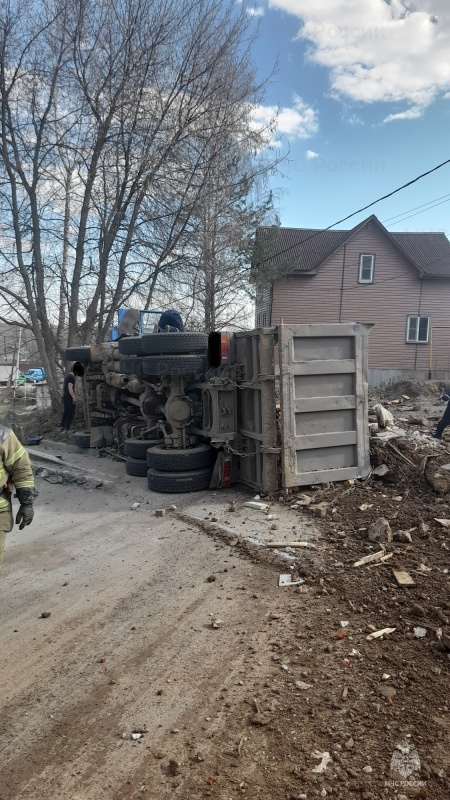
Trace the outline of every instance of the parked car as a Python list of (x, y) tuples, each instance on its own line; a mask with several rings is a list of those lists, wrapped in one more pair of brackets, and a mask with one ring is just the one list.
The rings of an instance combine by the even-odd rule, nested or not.
[(42, 382), (46, 380), (46, 376), (44, 368), (32, 368), (27, 371), (23, 376), (24, 382), (37, 383)]

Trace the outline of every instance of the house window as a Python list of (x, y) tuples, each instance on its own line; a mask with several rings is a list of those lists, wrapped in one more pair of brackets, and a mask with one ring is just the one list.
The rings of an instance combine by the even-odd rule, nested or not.
[(360, 254), (359, 275), (359, 283), (370, 284), (368, 283), (373, 283), (373, 277), (375, 256), (370, 254)]
[(407, 332), (406, 341), (409, 343), (428, 343), (429, 339), (430, 319), (429, 317), (421, 316), (409, 316), (407, 319)]

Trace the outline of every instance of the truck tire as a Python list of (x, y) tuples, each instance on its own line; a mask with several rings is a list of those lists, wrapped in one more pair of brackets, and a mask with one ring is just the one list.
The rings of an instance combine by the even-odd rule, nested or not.
[(83, 363), (90, 363), (91, 359), (91, 350), (90, 346), (78, 346), (76, 347), (70, 347), (66, 348), (64, 355), (66, 361), (79, 361)]
[(145, 461), (148, 449), (153, 447), (161, 442), (161, 440), (153, 439), (145, 439), (142, 437), (135, 437), (125, 440), (123, 448), (124, 455), (136, 459), (140, 459)]
[(194, 470), (204, 467), (211, 467), (214, 456), (214, 450), (209, 444), (200, 444), (195, 447), (187, 449), (166, 449), (164, 445), (160, 443), (148, 450), (146, 455), (148, 466), (162, 471), (169, 472), (187, 471)]
[[(153, 376), (172, 376), (185, 375), (205, 372), (207, 368), (207, 358), (203, 355), (174, 355), (158, 356), (154, 355), (145, 357), (139, 359), (142, 363), (142, 374)], [(179, 334), (171, 334), (176, 337)]]
[(127, 375), (142, 375), (142, 363), (143, 359), (136, 357), (137, 358), (121, 359), (119, 363), (120, 372)]
[(147, 334), (142, 336), (142, 352), (149, 355), (170, 354), (183, 354), (198, 353), (207, 354), (208, 342), (208, 334), (199, 332), (192, 332), (170, 333), (165, 332), (154, 334)]
[(118, 340), (118, 349), (120, 354), (125, 355), (142, 355), (143, 351), (142, 344), (142, 337), (138, 336), (128, 336)]
[(160, 471), (152, 467), (147, 471), (147, 478), (148, 488), (153, 491), (164, 493), (184, 493), (203, 490), (208, 488), (210, 483), (212, 473), (212, 469), (209, 467), (183, 472), (170, 472)]
[(138, 459), (127, 457), (125, 466), (127, 474), (131, 476), (140, 477), (144, 477), (147, 475), (148, 467), (146, 463), (145, 459)]
[(90, 433), (77, 431), (73, 435), (73, 442), (75, 446), (82, 448), (90, 448)]

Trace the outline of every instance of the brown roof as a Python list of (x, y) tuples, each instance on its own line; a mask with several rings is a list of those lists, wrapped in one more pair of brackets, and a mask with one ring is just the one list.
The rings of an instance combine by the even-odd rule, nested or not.
[(426, 233), (388, 232), (374, 215), (350, 230), (326, 230), (316, 229), (259, 227), (256, 236), (271, 242), (261, 260), (275, 266), (283, 266), (292, 265), (292, 272), (310, 272), (315, 270), (350, 238), (370, 221), (379, 225), (419, 272), (427, 276), (450, 278), (450, 241), (444, 233)]

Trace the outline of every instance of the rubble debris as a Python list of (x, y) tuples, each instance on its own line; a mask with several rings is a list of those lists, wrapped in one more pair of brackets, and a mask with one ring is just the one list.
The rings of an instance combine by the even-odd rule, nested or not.
[(364, 512), (368, 510), (373, 507), (373, 504), (369, 504), (365, 503), (366, 504), (362, 504), (359, 508), (360, 511)]
[(385, 428), (394, 426), (394, 418), (391, 412), (386, 409), (385, 407), (380, 404), (376, 404), (373, 409), (376, 414), (379, 427), (384, 429)]
[(265, 712), (256, 712), (250, 719), (250, 724), (257, 726), (264, 726), (270, 723), (271, 719), (270, 715)]
[(427, 633), (427, 632), (426, 628), (420, 627), (414, 627), (413, 630), (414, 636), (419, 639), (422, 638), (426, 637)]
[(41, 618), (43, 618), (45, 619), (50, 617), (51, 616), (51, 612), (49, 611), (45, 611), (41, 613)]
[(130, 510), (136, 510), (140, 508), (140, 503), (138, 502), (136, 502), (131, 505)]
[(395, 626), (394, 628), (386, 628), (376, 631), (373, 632), (367, 636), (366, 635), (366, 640), (369, 641), (380, 638), (386, 635), (388, 635), (392, 633), (396, 630)]
[(173, 776), (174, 777), (180, 774), (180, 764), (177, 760), (173, 759), (170, 759), (169, 762), (168, 769), (169, 775)]
[(450, 491), (450, 473), (441, 471), (441, 467), (434, 462), (434, 456), (425, 456), (425, 463), (423, 469), (423, 474), (426, 480), (437, 494), (448, 494)]
[(368, 536), (369, 540), (377, 542), (392, 542), (392, 532), (390, 524), (388, 520), (382, 517), (375, 522), (370, 525), (368, 531)]
[(320, 502), (322, 503), (311, 505), (310, 508), (316, 517), (322, 519), (326, 517), (328, 512), (329, 507), (330, 503)]
[(224, 622), (223, 620), (219, 618), (214, 618), (211, 624), (211, 625), (213, 629), (217, 629), (223, 626)]
[(283, 587), (300, 585), (304, 583), (304, 579), (292, 580), (292, 573), (287, 573), (285, 574), (280, 574), (278, 581), (278, 587)]
[(386, 464), (382, 464), (372, 470), (372, 474), (377, 477), (383, 477), (389, 473), (389, 468)]
[(165, 516), (165, 509), (161, 508), (155, 510), (155, 517), (161, 518)]
[(412, 544), (412, 540), (411, 531), (415, 530), (414, 528), (410, 530), (400, 530), (396, 532), (394, 532), (393, 536), (394, 540), (404, 543), (407, 543)]
[(320, 764), (313, 768), (311, 771), (316, 774), (320, 774), (326, 771), (328, 764), (333, 760), (329, 752), (321, 752), (315, 749), (311, 754), (314, 759), (320, 759)]
[(372, 554), (366, 556), (360, 559), (353, 564), (354, 567), (358, 567), (377, 561), (381, 559), (385, 556), (385, 548)]
[(266, 543), (266, 547), (273, 548), (303, 548), (316, 549), (315, 545), (309, 542), (305, 541), (289, 541), (285, 542), (279, 541), (272, 541)]
[(393, 573), (398, 585), (402, 587), (415, 586), (416, 584), (414, 580), (410, 574), (404, 571), (400, 570), (394, 570)]
[(310, 496), (306, 494), (300, 494), (296, 499), (296, 505), (298, 505), (302, 507), (306, 507), (310, 506), (313, 502), (313, 498)]
[(265, 513), (268, 511), (269, 507), (270, 506), (266, 503), (255, 501), (249, 501), (244, 503), (244, 507), (253, 509), (258, 510)]
[(208, 583), (212, 583), (216, 581), (216, 575), (212, 574), (208, 576), (206, 580)]
[(312, 688), (312, 684), (309, 684), (299, 680), (295, 681), (295, 686), (300, 690), (307, 690), (311, 688)]
[(435, 518), (435, 521), (439, 523), (442, 527), (446, 528), (450, 528), (450, 519), (442, 518)]

